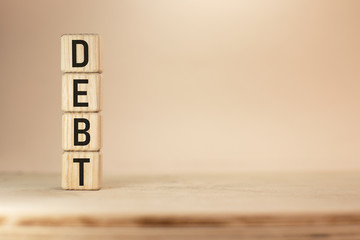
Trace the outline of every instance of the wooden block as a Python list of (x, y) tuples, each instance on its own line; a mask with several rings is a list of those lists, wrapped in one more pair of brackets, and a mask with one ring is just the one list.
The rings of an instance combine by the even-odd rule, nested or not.
[(96, 73), (92, 74), (88, 74), (84, 73), (80, 74), (75, 74), (64, 74), (62, 77), (62, 111), (69, 112), (92, 112), (101, 111), (102, 105), (102, 92), (101, 90), (102, 78), (101, 74)]
[(102, 58), (101, 41), (101, 37), (97, 34), (67, 34), (61, 36), (61, 70), (64, 72), (102, 72)]
[(97, 190), (101, 188), (102, 157), (101, 152), (64, 152), (62, 159), (62, 188), (72, 190)]
[(100, 113), (64, 113), (62, 117), (62, 146), (65, 151), (99, 151), (102, 145), (101, 122), (101, 117)]

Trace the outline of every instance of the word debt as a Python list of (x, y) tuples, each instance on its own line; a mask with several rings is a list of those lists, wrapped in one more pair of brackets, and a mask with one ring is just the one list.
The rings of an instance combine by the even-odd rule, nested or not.
[(61, 70), (63, 71), (62, 80), (62, 99), (61, 108), (63, 112), (62, 119), (62, 147), (64, 151), (62, 158), (62, 188), (72, 190), (97, 190), (101, 188), (101, 176), (102, 156), (101, 152), (102, 144), (102, 117), (100, 113), (102, 109), (102, 66), (101, 39), (99, 35), (95, 34), (66, 34), (61, 37)]

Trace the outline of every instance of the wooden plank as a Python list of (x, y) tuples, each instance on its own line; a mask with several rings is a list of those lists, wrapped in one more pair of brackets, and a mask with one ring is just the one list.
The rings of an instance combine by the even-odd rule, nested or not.
[(358, 225), (349, 225), (345, 226), (289, 226), (285, 228), (276, 226), (264, 227), (214, 227), (210, 226), (206, 227), (146, 227), (142, 228), (134, 227), (45, 227), (32, 227), (0, 228), (0, 235), (1, 239), (50, 240), (77, 240), (81, 239), (92, 240), (104, 239), (109, 240), (121, 239), (128, 240), (142, 240), (146, 239), (169, 240), (181, 240), (185, 239), (208, 240), (212, 240), (216, 239), (223, 240), (233, 240), (237, 239), (256, 240), (307, 240), (311, 239), (318, 240), (356, 240), (360, 239)]
[[(134, 234), (131, 239), (140, 239), (147, 235), (162, 239), (179, 239), (203, 234), (210, 239), (221, 239), (219, 235), (236, 240), (240, 235), (251, 239), (357, 239), (360, 235), (360, 174), (356, 172), (340, 173), (250, 173), (206, 175), (179, 175), (175, 176), (161, 175), (122, 175), (105, 179), (103, 191), (87, 191), (83, 192), (61, 191), (58, 175), (44, 175), (0, 174), (0, 237), (7, 234), (18, 233), (19, 237), (32, 231), (36, 234), (44, 234), (51, 229), (62, 232), (67, 236), (80, 236), (82, 232), (94, 231), (92, 236), (126, 236), (125, 232)], [(153, 232), (148, 229), (158, 229), (157, 233)], [(213, 229), (207, 235), (206, 229)]]

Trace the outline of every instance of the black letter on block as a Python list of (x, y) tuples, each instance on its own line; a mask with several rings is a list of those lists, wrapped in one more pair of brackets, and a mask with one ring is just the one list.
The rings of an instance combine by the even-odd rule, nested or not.
[[(83, 67), (87, 65), (88, 63), (88, 43), (83, 40), (72, 40), (72, 63), (73, 67)], [(76, 45), (79, 44), (83, 45), (84, 49), (84, 61), (81, 63), (77, 63), (77, 56)]]
[[(82, 118), (75, 118), (74, 121), (74, 145), (77, 146), (84, 146), (90, 143), (90, 134), (87, 132), (90, 128), (90, 123), (88, 119)], [(85, 137), (85, 141), (80, 142), (78, 139), (78, 135), (80, 134), (85, 134), (86, 138)], [(79, 129), (79, 123), (81, 122), (85, 124), (85, 128), (83, 129)]]
[(79, 163), (79, 186), (83, 186), (84, 184), (84, 163), (89, 163), (90, 161), (90, 159), (88, 158), (74, 158), (73, 161), (75, 163)]
[(85, 91), (78, 91), (78, 84), (88, 84), (88, 79), (74, 79), (73, 84), (73, 103), (74, 107), (88, 107), (88, 102), (78, 102), (78, 96), (81, 95), (87, 95), (87, 92)]

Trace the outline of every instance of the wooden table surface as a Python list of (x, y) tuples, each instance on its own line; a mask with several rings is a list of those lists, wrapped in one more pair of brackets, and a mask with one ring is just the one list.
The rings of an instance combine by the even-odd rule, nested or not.
[(0, 174), (0, 239), (174, 239), (259, 239), (360, 239), (360, 172), (335, 172), (333, 173), (248, 173), (207, 175), (201, 174), (185, 175), (132, 175), (105, 177), (103, 190), (97, 191), (65, 191), (60, 188), (60, 175), (11, 174), (5, 173)]

